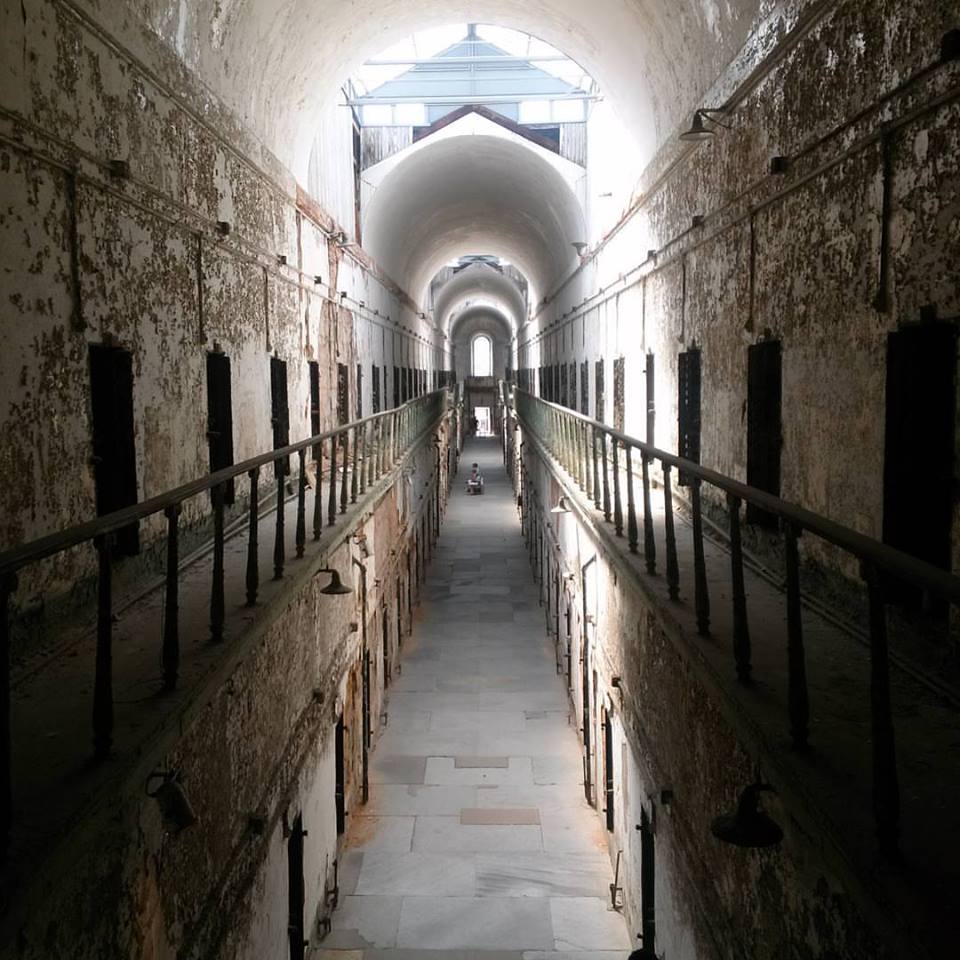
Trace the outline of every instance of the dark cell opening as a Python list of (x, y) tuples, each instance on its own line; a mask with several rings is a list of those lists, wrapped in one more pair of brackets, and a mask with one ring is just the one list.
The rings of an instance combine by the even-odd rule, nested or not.
[(288, 930), (290, 954), (291, 960), (302, 960), (305, 956), (305, 946), (306, 942), (304, 920), (305, 885), (304, 878), (304, 843), (305, 831), (303, 830), (302, 815), (298, 815), (293, 823), (287, 844), (288, 862), (288, 879), (289, 909)]
[(371, 386), (372, 394), (372, 413), (375, 414), (381, 412), (381, 390), (380, 369), (378, 365), (373, 365), (371, 370), (372, 374), (372, 382)]
[[(271, 358), (270, 362), (271, 382), (271, 417), (274, 449), (279, 449), (289, 445), (289, 411), (287, 385), (287, 363), (277, 358)], [(290, 471), (288, 458), (279, 460), (275, 464), (275, 473), (278, 478), (287, 475)]]
[(395, 408), (401, 406), (401, 383), (400, 368), (397, 366), (393, 366), (393, 407)]
[(335, 799), (336, 827), (338, 835), (342, 835), (345, 831), (346, 821), (345, 791), (345, 727), (343, 713), (338, 716), (335, 734)]
[(602, 358), (595, 362), (594, 374), (595, 378), (595, 396), (594, 419), (600, 422), (605, 422), (605, 393), (604, 370), (604, 362)]
[(320, 370), (318, 361), (308, 361), (310, 397), (310, 414), (311, 436), (317, 436), (321, 431), (320, 400)]
[(614, 802), (614, 746), (612, 717), (609, 711), (603, 710), (604, 745), (605, 800), (605, 824), (608, 832), (612, 832), (614, 828), (615, 813)]
[(589, 416), (589, 369), (588, 360), (581, 363), (580, 377), (581, 383), (581, 394), (580, 411), (584, 416)]
[(655, 884), (656, 880), (655, 869), (655, 839), (651, 820), (646, 810), (642, 810), (640, 827), (641, 849), (641, 944), (652, 953), (655, 947)]
[(577, 366), (575, 362), (569, 363), (569, 389), (567, 406), (573, 410), (577, 410)]
[(646, 407), (645, 442), (655, 447), (655, 427), (656, 413), (655, 390), (655, 355), (649, 351), (646, 356), (645, 375)]
[(613, 363), (613, 427), (618, 431), (623, 432), (625, 421), (625, 359), (621, 357), (615, 359)]
[[(234, 459), (232, 420), (231, 367), (229, 358), (224, 353), (208, 352), (207, 357), (207, 431), (210, 471), (214, 472), (233, 465)], [(235, 490), (234, 480), (230, 479), (223, 487), (223, 500), (226, 505), (234, 504)]]
[[(883, 542), (943, 569), (950, 569), (955, 445), (957, 331), (951, 324), (933, 324), (904, 328), (888, 335), (886, 382)], [(922, 599), (919, 590), (898, 582), (887, 583), (888, 598), (915, 607)]]
[(349, 412), (349, 370), (346, 364), (337, 364), (337, 421), (338, 425), (343, 425), (349, 422), (350, 417)]
[[(695, 349), (680, 353), (678, 359), (678, 456), (696, 463), (700, 463), (701, 407), (701, 352)], [(680, 470), (679, 481), (680, 485), (686, 485), (690, 479), (684, 472)]]
[[(748, 347), (748, 389), (747, 484), (779, 497), (782, 438), (782, 376), (781, 345), (779, 341), (766, 341)], [(746, 512), (746, 521), (761, 526), (775, 528), (778, 522), (776, 516), (749, 503)]]
[(359, 420), (363, 418), (363, 368), (361, 363), (356, 363), (356, 419)]
[[(102, 516), (137, 503), (136, 458), (134, 428), (132, 354), (128, 351), (112, 346), (91, 345), (89, 354), (91, 386), (92, 439), (95, 493), (97, 514)], [(113, 557), (133, 556), (139, 553), (139, 524), (135, 522), (114, 533)]]

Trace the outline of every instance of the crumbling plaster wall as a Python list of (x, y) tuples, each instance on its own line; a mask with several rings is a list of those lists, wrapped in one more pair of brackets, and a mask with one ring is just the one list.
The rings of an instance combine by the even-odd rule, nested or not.
[[(371, 410), (369, 363), (434, 366), (430, 331), (407, 298), (364, 256), (328, 239), (340, 227), (292, 179), (149, 29), (126, 17), (114, 37), (74, 5), (32, 0), (0, 3), (0, 301), (4, 306), (4, 347), (0, 362), (0, 550), (91, 518), (95, 513), (91, 458), (88, 344), (112, 341), (133, 353), (138, 498), (145, 499), (207, 473), (205, 354), (218, 344), (232, 362), (235, 461), (271, 448), (269, 356), (287, 360), (291, 441), (310, 435), (308, 358), (321, 362), (321, 428), (333, 425), (337, 361), (349, 364), (353, 392), (356, 361), (365, 363), (364, 412)], [(93, 568), (93, 551), (75, 550), (22, 578), (15, 602), (26, 608)], [(184, 523), (200, 524), (209, 508), (206, 497), (185, 503)], [(146, 544), (161, 530), (162, 516), (144, 522), (142, 536)]]
[[(584, 359), (591, 361), (590, 405), (594, 405), (593, 360), (605, 360), (606, 420), (612, 422), (612, 360), (626, 357), (626, 431), (645, 438), (644, 353), (651, 351), (656, 361), (656, 444), (677, 450), (677, 354), (696, 345), (702, 352), (702, 463), (741, 480), (746, 476), (746, 347), (768, 336), (783, 344), (783, 403), (782, 496), (873, 536), (881, 536), (886, 339), (900, 324), (919, 322), (921, 307), (932, 304), (941, 320), (960, 316), (960, 291), (954, 267), (960, 259), (960, 107), (956, 98), (959, 63), (938, 64), (942, 34), (960, 26), (956, 4), (847, 0), (819, 6), (804, 28), (792, 35), (789, 18), (762, 43), (750, 44), (718, 79), (704, 106), (721, 105), (751, 74), (754, 81), (708, 144), (666, 144), (641, 181), (633, 211), (520, 335), (521, 367)], [(883, 152), (879, 134), (886, 128), (890, 140), (889, 275), (885, 285), (886, 305), (878, 309), (883, 193)], [(829, 563), (843, 563), (814, 538), (803, 538), (802, 550)], [(770, 158), (779, 155), (790, 159), (786, 175), (770, 175)], [(918, 482), (922, 482), (922, 452), (918, 451)]]
[[(522, 458), (529, 481), (521, 488), (528, 518), (537, 513), (537, 529), (545, 532), (545, 612), (549, 629), (560, 623), (560, 665), (568, 664), (572, 716), (583, 740), (582, 660), (585, 634), (589, 635), (587, 663), (592, 734), (589, 770), (597, 816), (603, 821), (606, 804), (602, 722), (603, 710), (613, 714), (614, 830), (606, 835), (612, 861), (621, 850), (620, 877), (622, 903), (632, 936), (642, 930), (640, 832), (642, 812), (650, 819), (654, 834), (656, 955), (676, 960), (725, 960), (737, 956), (761, 960), (812, 960), (821, 956), (845, 960), (885, 960), (903, 956), (902, 946), (880, 934), (875, 912), (865, 912), (863, 896), (837, 869), (821, 824), (773, 794), (763, 804), (785, 831), (784, 841), (774, 849), (743, 850), (714, 839), (709, 830), (714, 817), (733, 808), (742, 787), (771, 775), (763, 756), (722, 706), (716, 689), (705, 682), (654, 606), (576, 512), (559, 515), (549, 513), (563, 489), (529, 443)], [(561, 611), (557, 622), (554, 579), (558, 564), (561, 582)], [(570, 644), (567, 649), (565, 613), (571, 614)], [(531, 554), (538, 554), (539, 536), (530, 535)]]
[[(331, 907), (325, 895), (333, 889), (342, 843), (335, 830), (334, 727), (341, 711), (347, 730), (345, 749), (346, 810), (359, 812), (362, 794), (362, 675), (364, 637), (370, 651), (372, 736), (375, 741), (384, 704), (383, 642), (394, 669), (401, 631), (409, 632), (421, 577), (415, 568), (429, 552), (420, 533), (424, 516), (435, 506), (437, 447), (425, 441), (358, 526), (346, 530), (315, 565), (335, 567), (355, 590), (348, 596), (322, 595), (328, 577), (307, 576), (293, 583), (255, 633), (237, 637), (229, 668), (214, 678), (185, 715), (174, 744), (152, 749), (155, 769), (174, 770), (199, 822), (178, 834), (163, 820), (158, 803), (144, 794), (143, 780), (122, 770), (31, 881), (13, 897), (0, 954), (26, 960), (70, 957), (74, 960), (219, 958), (234, 960), (286, 956), (288, 930), (287, 829), (301, 813), (305, 830), (305, 934), (309, 938)], [(366, 625), (362, 620), (361, 579), (354, 560), (366, 565)], [(365, 537), (370, 557), (363, 558), (354, 536)], [(390, 611), (387, 636), (381, 630), (381, 608)], [(441, 462), (445, 462), (447, 430), (441, 429)], [(400, 597), (401, 624), (392, 616)]]

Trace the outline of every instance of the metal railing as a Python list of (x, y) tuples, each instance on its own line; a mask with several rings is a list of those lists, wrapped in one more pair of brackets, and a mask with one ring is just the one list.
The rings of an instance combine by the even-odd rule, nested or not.
[[(97, 601), (95, 675), (92, 708), (93, 750), (95, 759), (107, 758), (112, 747), (114, 716), (112, 653), (113, 641), (113, 542), (117, 532), (152, 515), (163, 513), (166, 519), (165, 599), (161, 657), (163, 690), (172, 691), (176, 687), (180, 662), (179, 607), (179, 519), (184, 502), (209, 493), (213, 511), (212, 574), (209, 605), (211, 642), (223, 641), (226, 618), (224, 584), (225, 488), (235, 478), (247, 475), (250, 484), (245, 579), (246, 605), (257, 604), (259, 585), (259, 543), (260, 499), (258, 495), (261, 469), (273, 464), (276, 478), (276, 502), (272, 560), (275, 581), (283, 578), (287, 553), (286, 496), (291, 456), (298, 459), (296, 524), (293, 541), (296, 558), (304, 555), (309, 521), (314, 540), (319, 540), (324, 527), (336, 525), (337, 517), (394, 467), (407, 450), (445, 415), (449, 402), (446, 389), (415, 398), (402, 406), (347, 424), (216, 472), (149, 499), (0, 554), (0, 863), (6, 856), (12, 819), (12, 797), (10, 691), (11, 602), (20, 570), (82, 544), (92, 544), (97, 554)], [(313, 511), (307, 521), (308, 451), (315, 462)], [(326, 486), (324, 490), (324, 453), (327, 457)]]
[[(722, 492), (728, 509), (733, 659), (738, 680), (748, 684), (752, 673), (750, 631), (744, 579), (744, 560), (741, 531), (741, 508), (747, 503), (777, 518), (783, 538), (786, 592), (787, 674), (787, 706), (792, 744), (800, 751), (808, 747), (809, 709), (801, 604), (799, 540), (804, 531), (829, 543), (855, 558), (866, 589), (869, 614), (870, 676), (873, 805), (880, 852), (893, 860), (899, 859), (900, 798), (891, 707), (885, 589), (890, 579), (915, 587), (950, 604), (960, 605), (960, 578), (815, 513), (631, 437), (565, 407), (549, 403), (515, 387), (504, 392), (504, 402), (513, 407), (523, 428), (564, 468), (619, 538), (624, 536), (630, 553), (642, 552), (648, 573), (656, 573), (658, 561), (652, 496), (651, 467), (658, 463), (661, 470), (666, 583), (669, 599), (679, 599), (680, 573), (674, 517), (673, 470), (682, 471), (683, 481), (689, 486), (693, 557), (694, 610), (699, 635), (710, 635), (710, 604), (705, 557), (701, 487), (705, 484)], [(504, 449), (507, 460), (516, 461), (512, 430), (505, 431)]]

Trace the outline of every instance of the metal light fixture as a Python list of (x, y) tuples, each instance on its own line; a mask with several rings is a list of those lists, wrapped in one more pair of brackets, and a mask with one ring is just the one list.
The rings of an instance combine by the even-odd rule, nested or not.
[(775, 792), (771, 785), (762, 783), (754, 783), (742, 790), (735, 813), (720, 815), (714, 819), (711, 826), (711, 833), (721, 841), (742, 847), (754, 848), (775, 846), (783, 840), (783, 832), (781, 827), (759, 808), (759, 793), (764, 792)]
[(315, 573), (327, 573), (331, 574), (331, 579), (329, 584), (320, 590), (320, 594), (336, 596), (351, 594), (353, 592), (351, 588), (344, 585), (337, 570), (330, 568), (321, 568)]
[[(691, 127), (679, 136), (680, 140), (687, 142), (701, 142), (712, 138), (716, 131), (711, 127), (718, 126), (729, 130), (730, 126), (716, 119), (716, 115), (722, 115), (723, 111), (715, 109), (702, 108), (694, 111)], [(711, 126), (705, 126), (704, 120), (709, 122)]]
[[(178, 833), (196, 823), (198, 819), (183, 789), (177, 780), (178, 775), (177, 771), (156, 771), (147, 778), (145, 788), (146, 795), (157, 800), (164, 820), (174, 833)], [(150, 784), (159, 779), (159, 784), (152, 790)]]
[(571, 245), (573, 246), (579, 256), (583, 256), (584, 252), (590, 245), (585, 242), (573, 242)]
[(565, 496), (561, 495), (558, 500), (556, 506), (551, 509), (551, 514), (561, 515), (570, 512), (570, 507)]

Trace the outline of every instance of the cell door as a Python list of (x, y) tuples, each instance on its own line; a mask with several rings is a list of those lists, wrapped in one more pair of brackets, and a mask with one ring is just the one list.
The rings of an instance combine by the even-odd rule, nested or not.
[(381, 613), (382, 657), (383, 683), (385, 688), (389, 686), (391, 675), (389, 633), (389, 619), (386, 605), (383, 605)]
[[(101, 345), (89, 345), (94, 480), (97, 515), (103, 516), (137, 503), (137, 486), (134, 424), (132, 354), (124, 349)], [(114, 533), (113, 557), (133, 556), (139, 553), (139, 524), (135, 522)]]
[(363, 368), (361, 363), (356, 363), (356, 396), (355, 401), (356, 417), (357, 421), (363, 419)]
[(651, 445), (655, 445), (655, 417), (656, 413), (655, 392), (655, 355), (651, 352), (646, 353), (645, 376), (646, 402), (646, 429), (645, 442)]
[[(289, 445), (289, 410), (287, 388), (287, 363), (277, 358), (271, 358), (270, 362), (271, 380), (271, 418), (273, 433), (273, 446), (275, 450)], [(278, 478), (289, 474), (289, 463), (288, 458), (275, 463), (275, 473)]]
[(291, 960), (304, 960), (306, 945), (304, 915), (305, 889), (304, 876), (304, 838), (307, 833), (303, 830), (302, 815), (298, 815), (293, 824), (287, 842), (288, 866), (288, 931), (290, 956)]
[(401, 385), (400, 368), (397, 366), (393, 366), (393, 407), (395, 408), (401, 406)]
[[(678, 456), (696, 463), (700, 463), (701, 403), (701, 355), (699, 350), (689, 350), (679, 354), (678, 361)], [(686, 485), (690, 478), (681, 470), (678, 477), (680, 485)]]
[(641, 843), (641, 945), (653, 954), (655, 947), (655, 885), (656, 881), (655, 866), (655, 841), (652, 822), (646, 811), (642, 809), (641, 814), (640, 832)]
[[(782, 376), (781, 345), (779, 341), (765, 341), (748, 347), (748, 397), (747, 484), (779, 497), (782, 439)], [(774, 529), (778, 524), (777, 516), (748, 503), (746, 513), (747, 522)]]
[(321, 432), (320, 395), (320, 374), (319, 363), (316, 361), (308, 361), (310, 394), (310, 414), (311, 436), (316, 436)]
[[(889, 335), (887, 348), (883, 542), (948, 571), (951, 563), (951, 533), (954, 491), (957, 332), (951, 324), (930, 324), (904, 328)], [(887, 583), (889, 598), (915, 607), (922, 600), (919, 591), (901, 583)]]
[(369, 647), (364, 636), (364, 643), (362, 657), (362, 740), (361, 749), (362, 771), (362, 801), (365, 805), (369, 799), (369, 756), (372, 738), (371, 705), (371, 659)]
[(607, 831), (611, 833), (614, 829), (615, 816), (614, 797), (614, 736), (612, 714), (605, 708), (602, 713), (604, 740), (604, 751), (605, 823)]
[(349, 372), (346, 364), (337, 364), (337, 421), (338, 425), (343, 425), (349, 423)]
[[(233, 465), (234, 461), (232, 426), (231, 368), (229, 359), (224, 353), (208, 352), (207, 357), (207, 431), (210, 471), (214, 472)], [(228, 505), (234, 503), (234, 480), (230, 479), (224, 486), (224, 503)]]
[(337, 834), (341, 835), (345, 832), (346, 820), (345, 791), (346, 774), (345, 761), (345, 728), (343, 712), (338, 716), (335, 734), (335, 805)]
[(582, 614), (581, 676), (582, 720), (584, 748), (584, 790), (587, 801), (594, 806), (593, 775), (593, 747), (592, 700), (590, 687), (592, 638), (595, 625), (595, 587), (592, 567), (595, 561), (591, 560), (583, 567), (582, 601), (583, 605)]

